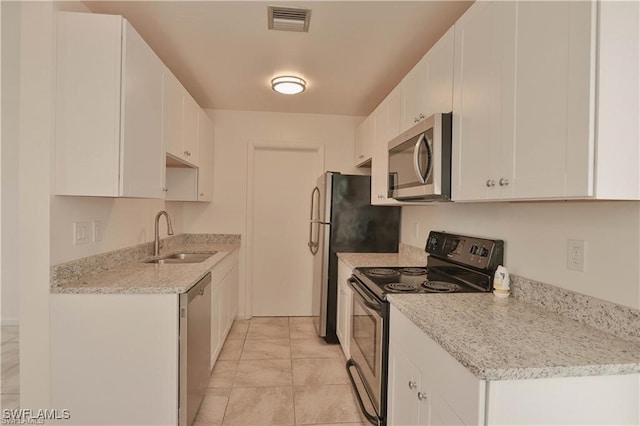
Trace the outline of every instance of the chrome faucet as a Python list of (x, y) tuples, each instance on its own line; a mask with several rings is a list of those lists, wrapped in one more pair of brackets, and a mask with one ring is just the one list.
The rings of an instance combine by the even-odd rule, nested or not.
[(173, 231), (171, 221), (169, 216), (167, 212), (163, 210), (163, 211), (158, 212), (155, 218), (155, 229), (154, 252), (154, 256), (159, 256), (160, 249), (159, 228), (159, 220), (162, 215), (166, 216), (167, 226), (167, 231), (168, 235), (173, 235)]

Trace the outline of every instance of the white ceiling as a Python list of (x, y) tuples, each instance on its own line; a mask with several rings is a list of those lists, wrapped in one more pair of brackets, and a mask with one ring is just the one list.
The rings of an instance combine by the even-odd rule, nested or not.
[[(97, 13), (120, 14), (127, 18), (203, 108), (334, 114), (367, 116), (423, 55), (470, 5), (471, 1), (326, 1), (284, 2), (268, 1), (85, 1), (86, 7)], [(267, 28), (267, 5), (295, 7), (312, 9), (309, 33), (272, 31)], [(272, 92), (269, 81), (279, 74), (295, 74), (307, 80), (307, 90), (300, 95), (286, 96)]]

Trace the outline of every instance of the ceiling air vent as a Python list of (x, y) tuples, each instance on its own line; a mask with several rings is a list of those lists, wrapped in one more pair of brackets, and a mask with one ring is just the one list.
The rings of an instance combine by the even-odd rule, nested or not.
[(271, 30), (287, 31), (304, 32), (308, 32), (310, 22), (311, 10), (309, 9), (303, 9), (283, 7), (273, 6), (268, 6), (268, 28)]

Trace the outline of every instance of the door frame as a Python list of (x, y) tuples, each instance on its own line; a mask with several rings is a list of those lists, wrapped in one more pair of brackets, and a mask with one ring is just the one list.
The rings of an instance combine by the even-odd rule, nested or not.
[(302, 142), (286, 141), (249, 141), (248, 146), (247, 181), (247, 195), (246, 204), (247, 208), (246, 221), (246, 276), (244, 297), (245, 311), (245, 318), (250, 319), (253, 315), (253, 270), (252, 266), (254, 243), (254, 228), (253, 224), (254, 220), (254, 183), (255, 156), (257, 151), (273, 151), (316, 152), (316, 174), (318, 177), (324, 172), (325, 156), (325, 149), (324, 144), (303, 144)]

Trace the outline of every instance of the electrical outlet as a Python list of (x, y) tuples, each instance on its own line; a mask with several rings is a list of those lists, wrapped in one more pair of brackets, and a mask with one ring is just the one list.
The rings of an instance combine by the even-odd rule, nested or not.
[(569, 239), (567, 245), (567, 268), (575, 271), (584, 272), (585, 262), (585, 240), (579, 240)]
[(89, 243), (91, 241), (90, 226), (89, 222), (74, 222), (73, 224), (74, 234), (73, 232), (74, 240), (74, 245), (78, 245), (85, 244)]
[(103, 237), (104, 222), (100, 221), (94, 221), (93, 224), (93, 240), (94, 242), (98, 242), (102, 241)]

